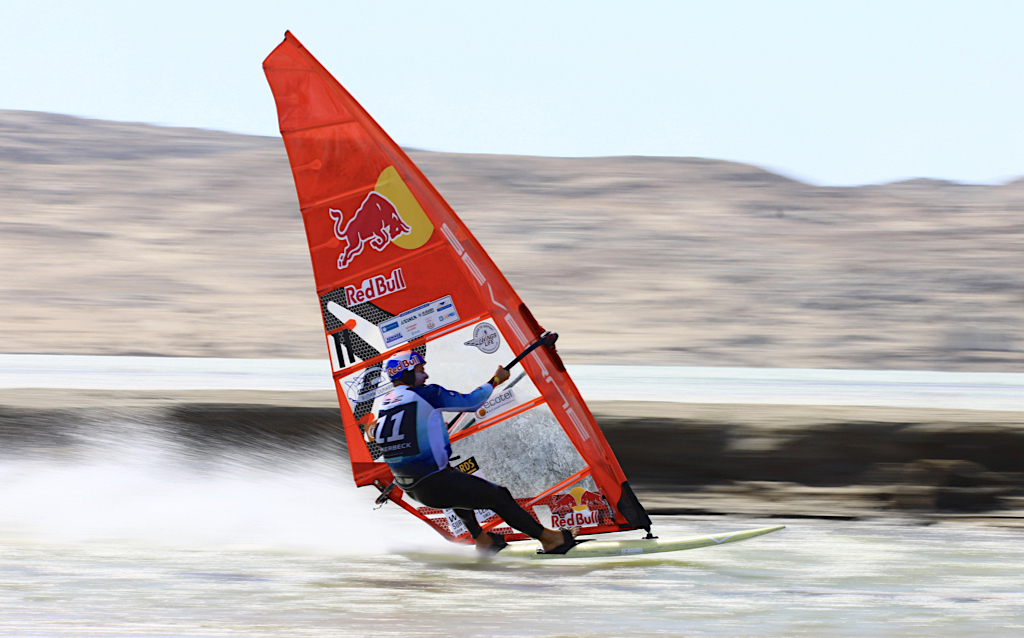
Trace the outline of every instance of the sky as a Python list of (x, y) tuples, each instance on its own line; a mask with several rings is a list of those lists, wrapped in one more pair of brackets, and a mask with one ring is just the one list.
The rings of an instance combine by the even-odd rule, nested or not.
[(855, 185), (924, 177), (971, 183), (1000, 183), (1024, 175), (1024, 2), (869, 1), (566, 2), (406, 2), (177, 0), (170, 2), (3, 0), (4, 35), (0, 43), (0, 109), (44, 111), (94, 118), (202, 128), (269, 136), (277, 135), (276, 110), (260, 64), (290, 29), (401, 146), (440, 151), (575, 157), (629, 155), (705, 157), (746, 162), (818, 185)]

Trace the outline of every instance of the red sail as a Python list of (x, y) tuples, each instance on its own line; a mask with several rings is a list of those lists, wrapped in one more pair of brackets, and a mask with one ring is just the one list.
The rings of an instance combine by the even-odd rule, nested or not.
[[(394, 352), (412, 348), (425, 355), (432, 382), (466, 393), (542, 335), (541, 327), (464, 224), (403, 151), (290, 33), (266, 59), (263, 66), (276, 101), (281, 131), (289, 157), (308, 240), (355, 484), (385, 487), (392, 478), (374, 443), (365, 443), (362, 429), (375, 418), (377, 400), (390, 386), (380, 375), (381, 364)], [(649, 526), (649, 519), (627, 484), (617, 460), (553, 348), (541, 347), (522, 360), (525, 376), (514, 375), (476, 414), (462, 416), (452, 430), (452, 447), (463, 471), (476, 472), (506, 487), (545, 526), (581, 525), (588, 534)], [(468, 538), (457, 517), (419, 505), (394, 488), (391, 499), (454, 541)], [(517, 536), (492, 514), (478, 512), (486, 527)]]

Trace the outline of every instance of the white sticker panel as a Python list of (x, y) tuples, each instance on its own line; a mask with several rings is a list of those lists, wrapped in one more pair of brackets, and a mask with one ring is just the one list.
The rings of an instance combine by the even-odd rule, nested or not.
[(468, 531), (461, 519), (450, 509), (445, 509), (444, 512), (450, 529), (453, 536), (458, 537), (468, 533)]
[(415, 338), (459, 321), (459, 317), (450, 296), (445, 296), (435, 301), (427, 303), (401, 313), (389, 321), (382, 323), (379, 327), (384, 343), (385, 349), (390, 349)]

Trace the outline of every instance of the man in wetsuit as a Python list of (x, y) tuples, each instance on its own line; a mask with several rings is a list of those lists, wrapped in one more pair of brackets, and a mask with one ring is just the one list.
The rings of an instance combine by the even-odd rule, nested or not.
[(480, 408), (490, 396), (495, 387), (509, 378), (509, 372), (500, 366), (491, 380), (465, 396), (436, 385), (426, 385), (425, 359), (418, 353), (404, 350), (385, 363), (385, 372), (395, 388), (382, 399), (376, 424), (367, 429), (367, 440), (372, 440), (379, 445), (398, 485), (415, 500), (429, 507), (441, 509), (452, 508), (474, 538), (478, 551), (492, 555), (507, 545), (503, 536), (483, 531), (474, 514), (475, 509), (490, 509), (512, 527), (540, 541), (546, 553), (564, 553), (575, 545), (574, 530), (553, 530), (545, 528), (515, 501), (508, 489), (450, 467), (451, 449), (447, 426), (440, 411), (469, 412)]

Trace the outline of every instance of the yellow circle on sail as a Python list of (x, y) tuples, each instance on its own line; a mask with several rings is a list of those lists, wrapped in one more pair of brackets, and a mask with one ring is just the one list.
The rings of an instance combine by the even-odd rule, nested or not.
[(588, 508), (587, 504), (582, 504), (581, 501), (582, 496), (586, 490), (581, 487), (575, 487), (569, 491), (569, 494), (572, 495), (575, 500), (577, 505), (572, 508), (575, 511), (581, 511)]
[(411, 232), (391, 241), (403, 249), (415, 249), (425, 244), (432, 234), (434, 226), (393, 165), (382, 171), (376, 183), (375, 191), (386, 197), (397, 209), (403, 221), (411, 228)]

